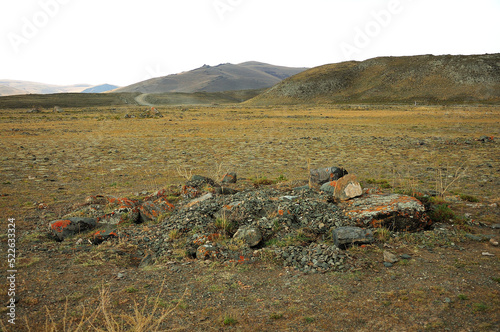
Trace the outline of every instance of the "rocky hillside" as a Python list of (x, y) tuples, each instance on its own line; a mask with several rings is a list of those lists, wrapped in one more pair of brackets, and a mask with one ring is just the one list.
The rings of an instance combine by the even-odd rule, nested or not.
[(285, 80), (248, 102), (254, 105), (285, 104), (307, 104), (369, 102), (412, 102), (424, 103), (447, 102), (500, 102), (500, 54), (486, 54), (484, 55), (448, 55), (438, 56), (428, 55), (401, 57), (379, 57), (360, 62), (354, 61), (326, 65), (310, 69)]
[(238, 64), (222, 64), (215, 66), (211, 66), (205, 65), (199, 68), (189, 71), (177, 74), (151, 79), (114, 90), (113, 92), (130, 92), (153, 93), (178, 92), (192, 93), (195, 92), (212, 92), (240, 90), (268, 88), (276, 84), (286, 78), (306, 70), (308, 68), (297, 68), (278, 66), (257, 62), (247, 62)]

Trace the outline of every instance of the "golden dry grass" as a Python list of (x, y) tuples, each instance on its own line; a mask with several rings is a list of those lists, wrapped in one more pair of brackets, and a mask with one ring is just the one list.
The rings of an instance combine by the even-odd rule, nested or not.
[[(193, 290), (166, 324), (169, 328), (200, 330), (225, 328), (224, 317), (235, 319), (235, 327), (244, 330), (261, 329), (330, 330), (336, 326), (345, 326), (347, 330), (394, 330), (401, 326), (408, 330), (453, 328), (462, 323), (471, 329), (484, 328), (498, 306), (498, 283), (492, 282), (498, 262), (487, 257), (475, 256), (478, 250), (491, 250), (486, 243), (473, 243), (467, 252), (439, 248), (435, 253), (427, 252), (408, 241), (400, 246), (419, 259), (391, 270), (370, 267), (367, 272), (303, 276), (293, 279), (283, 270), (271, 264), (251, 268), (241, 267), (228, 270), (217, 265), (194, 267), (185, 275), (172, 273), (165, 265), (142, 271), (122, 265), (120, 261), (107, 261), (102, 264), (71, 264), (71, 273), (60, 274), (59, 265), (69, 258), (105, 257), (104, 247), (85, 255), (74, 256), (71, 243), (56, 244), (29, 234), (37, 227), (65, 214), (73, 204), (92, 194), (127, 195), (183, 183), (185, 179), (178, 169), (213, 177), (226, 171), (236, 171), (239, 178), (276, 178), (281, 175), (291, 180), (307, 179), (309, 158), (312, 167), (343, 166), (361, 180), (372, 179), (391, 185), (391, 190), (434, 190), (439, 176), (445, 187), (458, 167), (468, 167), (468, 172), (447, 189), (451, 193), (473, 195), (486, 204), (498, 202), (499, 143), (483, 143), (475, 140), (484, 135), (499, 137), (500, 107), (486, 106), (430, 106), (426, 107), (353, 105), (334, 107), (275, 107), (271, 108), (221, 107), (158, 107), (164, 117), (156, 119), (122, 118), (126, 113), (138, 115), (145, 107), (69, 109), (59, 114), (49, 112), (30, 114), (12, 110), (0, 110), (1, 187), (0, 208), (4, 216), (18, 219), (19, 236), (27, 239), (18, 243), (27, 250), (40, 243), (52, 249), (48, 260), (45, 252), (35, 252), (33, 260), (21, 259), (23, 275), (19, 285), (24, 291), (18, 314), (38, 323), (47, 321), (60, 327), (64, 315), (54, 311), (53, 320), (47, 317), (44, 305), (63, 306), (59, 299), (72, 294), (69, 312), (76, 325), (80, 317), (75, 304), (80, 300), (94, 308), (99, 304), (96, 283), (104, 278), (113, 287), (110, 296), (117, 304), (109, 307), (115, 319), (134, 316), (134, 299), (141, 304), (141, 296), (159, 291), (155, 283), (148, 289), (142, 285), (167, 275), (171, 284), (165, 302), (177, 304), (187, 286)], [(361, 249), (355, 254), (359, 262), (366, 260), (368, 266), (377, 266), (379, 250)], [(473, 214), (473, 219), (490, 224), (496, 222), (495, 211)], [(111, 277), (124, 270), (135, 282)], [(454, 267), (454, 259), (461, 259), (468, 254), (466, 266)], [(54, 279), (65, 278), (66, 289), (55, 287)], [(218, 283), (223, 291), (207, 293), (208, 288)], [(459, 293), (465, 293), (470, 300), (454, 301)], [(121, 290), (133, 286), (140, 292), (129, 294)], [(73, 282), (81, 273), (89, 277), (83, 282)], [(486, 309), (473, 309), (473, 303), (485, 303)], [(454, 299), (452, 306), (444, 302), (444, 297)], [(47, 203), (47, 208), (38, 209), (39, 203)], [(1, 285), (1, 295), (6, 295), (5, 285)], [(462, 284), (465, 279), (476, 288)], [(330, 310), (336, 308), (334, 321)], [(139, 318), (149, 318), (144, 311)]]

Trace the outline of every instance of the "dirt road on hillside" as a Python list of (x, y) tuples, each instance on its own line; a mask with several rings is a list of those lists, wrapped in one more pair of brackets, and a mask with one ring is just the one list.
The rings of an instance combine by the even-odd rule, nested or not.
[(146, 101), (147, 96), (151, 94), (145, 93), (144, 94), (138, 95), (138, 96), (134, 98), (136, 102), (140, 105), (145, 106), (155, 106), (155, 105), (150, 103)]

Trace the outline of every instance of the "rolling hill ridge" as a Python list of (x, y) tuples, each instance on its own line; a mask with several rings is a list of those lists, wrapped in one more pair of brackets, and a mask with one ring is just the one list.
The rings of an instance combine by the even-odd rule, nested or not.
[(483, 55), (447, 55), (437, 56), (429, 55), (394, 57), (379, 57), (360, 62), (352, 61), (325, 65), (313, 68), (286, 79), (246, 103), (252, 105), (287, 104), (315, 104), (369, 102), (414, 102), (425, 103), (448, 102), (500, 102), (500, 54), (485, 54)]
[(306, 70), (308, 68), (299, 68), (276, 66), (259, 62), (252, 61), (238, 64), (222, 64), (215, 66), (211, 66), (205, 65), (199, 68), (185, 72), (147, 80), (114, 90), (111, 92), (130, 92), (153, 93), (176, 92), (190, 93), (197, 92), (214, 92), (268, 88), (286, 78)]

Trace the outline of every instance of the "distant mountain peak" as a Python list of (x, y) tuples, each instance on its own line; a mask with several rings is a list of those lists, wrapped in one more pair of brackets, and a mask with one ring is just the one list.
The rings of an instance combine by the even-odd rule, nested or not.
[(198, 68), (180, 73), (151, 79), (118, 89), (114, 92), (130, 92), (153, 93), (178, 92), (192, 93), (193, 92), (214, 92), (268, 88), (279, 82), (283, 79), (301, 72), (308, 68), (297, 68), (272, 65), (255, 61), (249, 61), (239, 64), (223, 63), (213, 66), (206, 64)]

